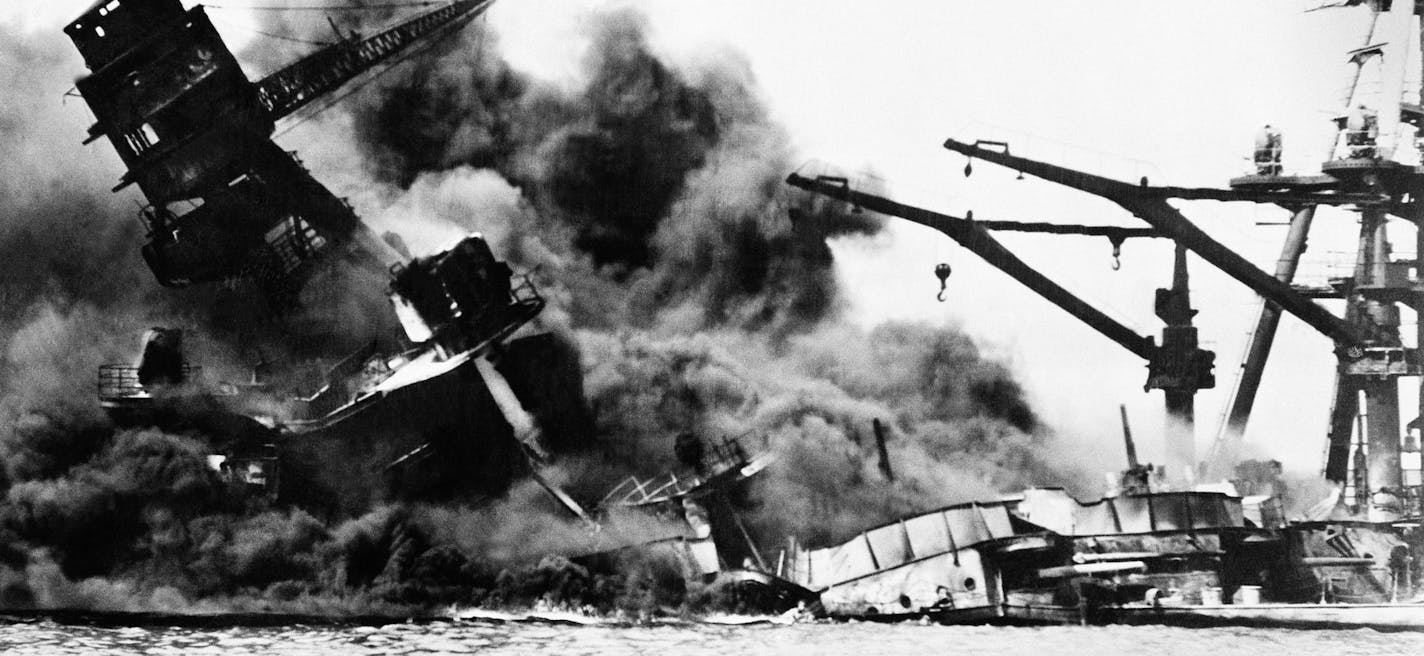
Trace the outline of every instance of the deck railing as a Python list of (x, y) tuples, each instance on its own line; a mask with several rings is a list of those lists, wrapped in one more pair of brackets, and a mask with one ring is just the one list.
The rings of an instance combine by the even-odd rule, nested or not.
[[(151, 396), (149, 389), (140, 382), (138, 373), (139, 367), (131, 365), (105, 364), (100, 366), (96, 386), (97, 395), (101, 400), (147, 398)], [(183, 381), (191, 381), (201, 373), (201, 367), (185, 365), (182, 366)]]

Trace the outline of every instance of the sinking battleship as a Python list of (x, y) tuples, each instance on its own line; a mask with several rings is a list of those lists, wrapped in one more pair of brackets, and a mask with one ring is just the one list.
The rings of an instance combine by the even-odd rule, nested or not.
[[(629, 480), (588, 510), (540, 473), (545, 463), (593, 433), (574, 349), (548, 334), (524, 334), (545, 303), (527, 276), (515, 274), (476, 233), (433, 255), (411, 258), (397, 239), (375, 237), (352, 210), (271, 139), (275, 124), (386, 61), (459, 28), (484, 12), (493, 0), (461, 0), (365, 38), (352, 35), (255, 83), (248, 79), (200, 6), (185, 11), (177, 0), (103, 0), (65, 28), (92, 72), (76, 86), (97, 117), (88, 141), (106, 136), (128, 168), (115, 191), (135, 183), (151, 203), (140, 211), (148, 234), (140, 252), (159, 283), (168, 287), (206, 286), (250, 315), (238, 317), (250, 343), (272, 338), (316, 345), (300, 362), (272, 360), (260, 352), (249, 377), (225, 380), (188, 359), (185, 331), (157, 326), (146, 332), (135, 361), (100, 366), (97, 390), (100, 403), (119, 426), (155, 426), (205, 439), (210, 467), (229, 486), (232, 504), (251, 510), (293, 506), (327, 519), (357, 516), (386, 501), (447, 500), (475, 502), (503, 493), (514, 480), (529, 476), (590, 530), (579, 561), (595, 568), (613, 567), (626, 550), (669, 555), (689, 581), (728, 585), (758, 608), (779, 609), (815, 598), (808, 590), (772, 576), (741, 521), (747, 484), (770, 461), (763, 449), (745, 449), (747, 435), (705, 448), (696, 436), (684, 436), (679, 447), (687, 471), (652, 481)], [(399, 327), (399, 339), (376, 340), (348, 352), (322, 350), (325, 327), (296, 318), (311, 291), (321, 300), (322, 274), (340, 266), (382, 272), (388, 277), (386, 316), (365, 318)], [(662, 539), (623, 539), (596, 521), (611, 512), (650, 513), (672, 527)]]
[[(148, 234), (140, 252), (159, 283), (168, 287), (206, 286), (253, 314), (237, 316), (238, 328), (310, 348), (283, 362), (260, 357), (247, 380), (225, 381), (187, 360), (183, 331), (159, 327), (147, 332), (136, 362), (101, 366), (97, 396), (118, 424), (153, 426), (200, 435), (209, 443), (211, 465), (230, 486), (240, 504), (296, 506), (325, 517), (355, 516), (383, 501), (410, 499), (475, 499), (500, 493), (512, 480), (533, 473), (556, 447), (590, 434), (577, 357), (572, 348), (548, 334), (518, 335), (544, 308), (544, 300), (526, 276), (516, 275), (476, 233), (429, 257), (391, 256), (393, 248), (364, 227), (354, 211), (271, 139), (276, 123), (407, 51), (453, 33), (482, 14), (493, 0), (455, 1), (365, 38), (352, 34), (256, 82), (249, 80), (200, 5), (186, 10), (178, 0), (102, 0), (64, 28), (91, 71), (76, 87), (97, 118), (87, 141), (106, 137), (128, 169), (116, 189), (136, 184), (150, 203), (141, 212)], [(321, 275), (341, 267), (387, 272), (387, 315), (365, 317), (373, 324), (400, 328), (398, 338), (379, 334), (364, 347), (334, 354), (322, 338), (324, 328), (296, 319), (306, 295), (323, 296)]]
[[(1417, 61), (1418, 3), (1354, 0), (1331, 7), (1364, 6), (1370, 11), (1372, 40), (1348, 54), (1355, 71), (1347, 108), (1335, 121), (1336, 139), (1319, 173), (1296, 175), (1283, 171), (1280, 133), (1266, 125), (1253, 151), (1254, 170), (1222, 189), (1156, 186), (1147, 178), (1127, 182), (1027, 157), (1014, 141), (983, 134), (945, 141), (944, 148), (967, 157), (966, 178), (980, 160), (1111, 200), (1150, 228), (997, 221), (953, 216), (868, 193), (845, 176), (793, 173), (788, 184), (866, 210), (930, 226), (1148, 363), (1147, 389), (1164, 390), (1169, 461), (1161, 477), (1131, 456), (1120, 486), (1098, 501), (1081, 502), (1058, 490), (1031, 489), (1004, 499), (944, 508), (867, 531), (842, 545), (796, 554), (788, 578), (818, 592), (829, 614), (847, 617), (930, 618), (946, 622), (1118, 622), (1424, 628), (1424, 538), (1418, 419), (1401, 426), (1398, 380), (1421, 375), (1422, 331), (1411, 348), (1401, 338), (1399, 305), (1424, 313), (1419, 261), (1392, 257), (1386, 227), (1392, 219), (1419, 223), (1424, 113), (1417, 98), (1408, 98), (1407, 61)], [(1290, 313), (1331, 340), (1339, 361), (1323, 473), (1337, 491), (1303, 516), (1288, 519), (1281, 510), (1278, 485), (1260, 474), (1261, 463), (1238, 463), (1242, 439), (1281, 314)], [(1157, 291), (1156, 313), (1166, 324), (1160, 343), (1119, 323), (1025, 263), (993, 237), (991, 230), (1106, 237), (1116, 252), (1127, 238), (1166, 238), (1177, 245), (1171, 286)], [(1206, 459), (1196, 462), (1192, 429), (1195, 391), (1214, 386), (1214, 354), (1198, 348), (1185, 259), (1188, 250), (1259, 294), (1263, 303), (1222, 425)], [(1197, 227), (1167, 201), (1200, 199), (1273, 205), (1291, 212), (1290, 229), (1274, 274), (1263, 271)], [(1291, 284), (1317, 207), (1346, 208), (1360, 214), (1360, 244), (1354, 274), (1317, 287)], [(1315, 302), (1317, 298), (1345, 300), (1344, 318)], [(1381, 80), (1377, 88), (1359, 83), (1367, 70)], [(943, 286), (952, 269), (943, 263), (935, 271)]]
[[(1152, 225), (1148, 228), (1014, 224), (940, 214), (861, 192), (846, 178), (790, 176), (789, 183), (869, 210), (930, 225), (1148, 362), (1146, 388), (1163, 390), (1174, 426), (1190, 427), (1196, 390), (1214, 387), (1214, 354), (1199, 347), (1188, 288), (1188, 249), (1266, 298), (1228, 423), (1202, 478), (1228, 474), (1280, 313), (1289, 311), (1331, 338), (1341, 359), (1326, 475), (1347, 491), (1322, 517), (1290, 522), (1266, 499), (1209, 489), (1165, 489), (1132, 457), (1124, 486), (1100, 500), (1083, 503), (1058, 490), (1029, 490), (1009, 498), (945, 507), (865, 531), (840, 545), (807, 550), (793, 542), (774, 558), (752, 540), (740, 520), (735, 491), (768, 465), (764, 458), (727, 447), (662, 479), (627, 481), (599, 504), (682, 518), (688, 530), (665, 541), (693, 579), (716, 575), (761, 591), (776, 607), (807, 601), (831, 616), (888, 619), (927, 617), (943, 622), (1208, 621), (1384, 623), (1385, 614), (1424, 610), (1398, 601), (1412, 599), (1420, 581), (1419, 480), (1404, 484), (1396, 379), (1421, 374), (1419, 351), (1400, 344), (1396, 303), (1419, 303), (1417, 265), (1390, 260), (1384, 229), (1390, 215), (1415, 220), (1421, 166), (1401, 161), (1401, 126), (1424, 122), (1419, 105), (1400, 102), (1402, 84), (1376, 102), (1373, 117), (1342, 116), (1339, 149), (1316, 176), (1284, 175), (1270, 137), (1257, 152), (1258, 169), (1224, 189), (1191, 189), (1112, 180), (1011, 154), (1008, 141), (948, 141), (947, 149), (1106, 197)], [(214, 381), (186, 360), (183, 332), (150, 330), (137, 362), (100, 369), (99, 398), (118, 422), (195, 431), (209, 437), (211, 465), (247, 504), (293, 504), (326, 516), (353, 516), (386, 499), (478, 498), (537, 471), (555, 442), (583, 434), (577, 362), (570, 350), (548, 335), (516, 336), (543, 308), (543, 300), (474, 234), (436, 255), (389, 263), (387, 244), (367, 232), (353, 211), (270, 139), (276, 123), (400, 52), (472, 21), (491, 0), (455, 2), (368, 38), (349, 37), (258, 82), (248, 80), (200, 7), (184, 10), (177, 0), (102, 1), (65, 28), (92, 72), (76, 85), (98, 120), (88, 136), (108, 139), (128, 168), (119, 185), (136, 184), (148, 199), (143, 258), (165, 286), (210, 285), (254, 300), (275, 318), (289, 314), (323, 270), (340, 264), (388, 270), (390, 314), (402, 337), (302, 364), (258, 362), (247, 382)], [(990, 229), (1105, 236), (1116, 248), (1128, 238), (1171, 238), (1177, 245), (1171, 286), (1158, 291), (1155, 313), (1166, 323), (1160, 342), (1121, 325), (1024, 263), (993, 238)], [(1201, 198), (1274, 204), (1294, 213), (1281, 270), (1268, 275), (1196, 228), (1165, 201)], [(1359, 274), (1323, 290), (1289, 285), (1315, 208), (1322, 205), (1359, 208), (1363, 219)], [(1415, 20), (1412, 4), (1370, 2), (1376, 20), (1398, 37)], [(1409, 38), (1355, 51), (1357, 65), (1403, 61)], [(1350, 300), (1343, 320), (1313, 302), (1311, 296)], [(1371, 419), (1365, 436), (1351, 433), (1363, 392)], [(1176, 454), (1192, 454), (1189, 429), (1169, 434)], [(1196, 466), (1192, 457), (1168, 466), (1173, 478)]]

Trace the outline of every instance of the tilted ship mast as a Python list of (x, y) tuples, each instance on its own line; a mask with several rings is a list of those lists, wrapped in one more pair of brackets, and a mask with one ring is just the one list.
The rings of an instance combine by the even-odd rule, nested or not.
[[(182, 352), (181, 330), (151, 330), (138, 364), (100, 367), (99, 400), (116, 422), (200, 429), (226, 479), (281, 502), (333, 514), (358, 514), (380, 499), (496, 493), (513, 477), (531, 473), (576, 513), (582, 509), (538, 475), (537, 466), (547, 456), (540, 438), (545, 427), (556, 427), (568, 441), (581, 435), (583, 399), (571, 351), (546, 334), (515, 339), (513, 334), (543, 310), (543, 300), (525, 276), (521, 284), (478, 233), (442, 252), (391, 265), (377, 254), (384, 250), (345, 202), (333, 195), (272, 139), (277, 122), (399, 55), (455, 31), (488, 10), (494, 0), (458, 0), (363, 39), (352, 35), (256, 82), (248, 79), (200, 5), (186, 11), (178, 0), (103, 0), (65, 28), (92, 72), (76, 86), (97, 117), (88, 140), (107, 137), (128, 169), (116, 190), (135, 183), (151, 203), (143, 212), (149, 231), (141, 253), (161, 285), (178, 286), (219, 281), (254, 291), (277, 317), (296, 307), (298, 295), (320, 264), (337, 262), (392, 274), (388, 294), (407, 339), (399, 352), (384, 352), (376, 342), (340, 356), (330, 368), (313, 359), (281, 385), (268, 380), (265, 358), (248, 384), (211, 386), (195, 380)], [(299, 382), (315, 373), (317, 384)]]
[(149, 232), (142, 254), (160, 283), (169, 286), (237, 279), (250, 281), (279, 306), (290, 304), (322, 254), (342, 247), (356, 257), (372, 258), (369, 237), (350, 208), (309, 175), (300, 163), (271, 140), (276, 122), (415, 45), (458, 29), (484, 12), (494, 0), (460, 0), (364, 39), (350, 38), (319, 51), (259, 81), (248, 80), (201, 5), (185, 11), (178, 0), (102, 0), (65, 28), (91, 72), (76, 85), (98, 120), (89, 130), (89, 141), (106, 136), (128, 169), (116, 190), (136, 183), (152, 205), (143, 211)]

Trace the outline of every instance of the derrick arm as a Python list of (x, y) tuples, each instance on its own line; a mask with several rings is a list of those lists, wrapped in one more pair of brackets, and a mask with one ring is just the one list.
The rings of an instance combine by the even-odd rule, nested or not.
[(1150, 189), (1103, 177), (1009, 154), (1006, 147), (1001, 151), (950, 139), (943, 145), (948, 149), (973, 158), (978, 158), (1111, 200), (1151, 225), (1163, 234), (1196, 253), (1200, 257), (1343, 346), (1358, 347), (1370, 336), (1361, 335), (1356, 327), (1295, 291), (1286, 283), (1264, 272), (1208, 235), (1167, 203), (1165, 197)]
[(1041, 222), (999, 221), (981, 221), (976, 220), (975, 224), (987, 230), (996, 230), (1053, 234), (1108, 237), (1111, 241), (1119, 242), (1129, 238), (1159, 238), (1163, 236), (1156, 230), (1149, 228), (1134, 228), (1110, 226), (1077, 225)]
[(843, 200), (878, 213), (902, 218), (938, 230), (1038, 294), (1141, 358), (1152, 362), (1158, 351), (1153, 339), (1139, 334), (1093, 307), (1026, 264), (996, 240), (976, 222), (906, 205), (890, 200), (850, 189), (837, 183), (792, 174), (786, 181), (790, 185), (835, 199)]
[(1325, 479), (1343, 485), (1347, 482), (1349, 471), (1349, 463), (1353, 425), (1359, 413), (1359, 388), (1351, 382), (1347, 376), (1340, 375), (1336, 377), (1334, 398), (1332, 403), (1326, 454), (1326, 460), (1323, 473)]
[(1277, 204), (1285, 206), (1302, 205), (1344, 206), (1349, 205), (1387, 205), (1391, 200), (1382, 194), (1363, 192), (1340, 192), (1316, 193), (1288, 190), (1255, 190), (1148, 186), (1137, 188), (1144, 194), (1166, 199), (1234, 201)]
[(314, 100), (335, 89), (412, 45), (432, 35), (462, 26), (486, 11), (495, 0), (460, 0), (449, 5), (425, 14), (363, 40), (338, 43), (310, 55), (263, 79), (256, 84), (259, 104), (276, 120), (291, 114)]
[[(1239, 456), (1241, 444), (1276, 334), (1281, 314), (1279, 306), (1263, 299), (1258, 315), (1256, 326), (1249, 339), (1246, 353), (1228, 403), (1228, 413), (1223, 419), (1208, 457), (1203, 463), (1204, 473), (1208, 479), (1223, 478), (1229, 475)], [(1315, 206), (1307, 206), (1294, 212), (1290, 225), (1290, 229), (1277, 262), (1275, 277), (1288, 284), (1293, 280), (1299, 260), (1306, 247), (1308, 232), (1315, 213)]]

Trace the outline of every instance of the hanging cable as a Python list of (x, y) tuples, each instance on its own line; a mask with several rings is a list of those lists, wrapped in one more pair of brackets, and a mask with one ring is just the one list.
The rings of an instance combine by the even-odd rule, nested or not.
[(377, 80), (383, 75), (404, 63), (416, 55), (423, 53), (457, 32), (464, 26), (446, 26), (442, 32), (436, 32), (431, 40), (414, 48), (405, 54), (396, 58), (383, 68), (374, 72), (369, 78), (360, 82), (347, 91), (307, 114), (274, 135), (274, 139), (285, 135), (310, 120), (330, 109), (345, 99), (362, 90)]
[(248, 32), (273, 39), (308, 45), (323, 47), (333, 45), (332, 42), (316, 41), (299, 38), (268, 32), (248, 26), (238, 24), (222, 19), (214, 19), (214, 22), (234, 29)]

